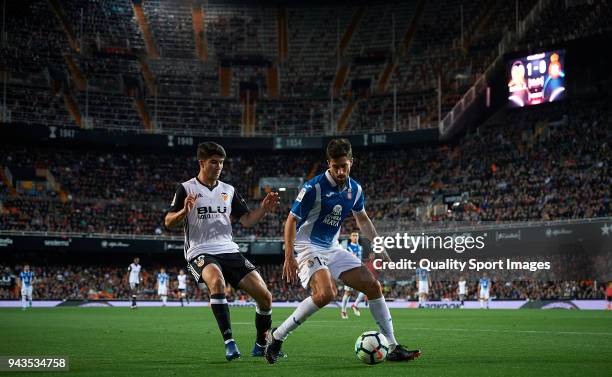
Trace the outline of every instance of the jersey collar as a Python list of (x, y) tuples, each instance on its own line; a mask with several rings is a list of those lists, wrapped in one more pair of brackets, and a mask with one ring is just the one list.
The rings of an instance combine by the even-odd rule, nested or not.
[[(331, 175), (328, 169), (327, 171), (326, 169), (325, 176), (332, 187), (337, 188), (338, 185), (337, 184)], [(349, 177), (347, 177), (347, 180), (345, 184), (341, 189), (340, 191), (344, 191), (350, 184)]]
[(217, 180), (215, 184), (212, 186), (210, 186), (206, 184), (199, 180), (199, 179), (197, 176), (195, 177), (198, 183), (199, 183), (210, 190), (211, 191), (213, 191), (219, 184), (219, 180)]

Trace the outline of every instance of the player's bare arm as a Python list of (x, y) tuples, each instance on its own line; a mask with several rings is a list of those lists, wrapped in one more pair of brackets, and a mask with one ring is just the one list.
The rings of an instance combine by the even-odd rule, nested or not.
[(296, 259), (294, 255), (294, 247), (293, 247), (296, 235), (296, 230), (297, 218), (290, 213), (285, 223), (284, 232), (285, 255), (282, 278), (286, 280), (289, 284), (297, 281), (297, 275), (298, 265)]
[(274, 211), (279, 205), (280, 200), (277, 192), (269, 192), (266, 196), (262, 201), (260, 207), (254, 210), (247, 213), (240, 217), (240, 224), (244, 227), (248, 228), (253, 226), (257, 223), (264, 217), (266, 213)]
[[(354, 213), (355, 219), (360, 230), (369, 241), (373, 243), (375, 237), (378, 237), (378, 234), (373, 224), (366, 211), (363, 211)], [(382, 255), (383, 259), (387, 261), (391, 261), (391, 260), (386, 250), (383, 250)]]
[(165, 226), (168, 228), (173, 228), (178, 226), (182, 224), (185, 218), (190, 211), (194, 208), (196, 199), (193, 194), (189, 194), (185, 199), (183, 208), (177, 212), (167, 212), (165, 219)]

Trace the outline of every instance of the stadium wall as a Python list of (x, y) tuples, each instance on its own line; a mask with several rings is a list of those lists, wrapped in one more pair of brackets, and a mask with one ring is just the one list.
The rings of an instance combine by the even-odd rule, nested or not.
[[(192, 154), (199, 143), (207, 141), (213, 141), (229, 146), (234, 150), (285, 150), (298, 149), (307, 150), (311, 149), (322, 150), (332, 137), (223, 137), (200, 135), (195, 137), (189, 130), (182, 134), (173, 133), (166, 134), (137, 133), (132, 130), (124, 130), (117, 132), (105, 129), (99, 129), (89, 130), (76, 128), (13, 123), (5, 124), (0, 124), (0, 137), (7, 142), (31, 145), (61, 146), (72, 145), (78, 147), (91, 146), (115, 148), (120, 147), (127, 147), (131, 149), (154, 150), (165, 150), (169, 152), (182, 151)], [(354, 147), (367, 147), (438, 143), (438, 129), (422, 129), (409, 132), (387, 133), (377, 133), (343, 136), (349, 139)], [(25, 128), (28, 132), (24, 133)]]
[[(434, 229), (425, 231), (428, 235), (484, 237), (488, 255), (505, 254), (514, 254), (518, 250), (527, 250), (528, 245), (538, 245), (533, 248), (540, 250), (558, 250), (561, 245), (579, 243), (592, 253), (612, 247), (612, 217), (604, 218), (569, 220), (549, 222), (515, 223), (469, 226), (446, 229)], [(123, 252), (134, 254), (144, 252), (151, 253), (182, 254), (184, 247), (183, 239), (179, 237), (157, 236), (103, 235), (76, 233), (72, 234), (32, 232), (0, 231), (0, 253), (15, 251), (44, 251), (63, 250), (77, 252)], [(281, 239), (258, 240), (236, 239), (242, 253), (252, 255), (283, 255), (283, 243)], [(390, 230), (380, 230), (380, 234), (389, 234)], [(420, 230), (407, 233), (409, 234), (422, 234)], [(370, 251), (369, 243), (364, 244), (366, 251)]]

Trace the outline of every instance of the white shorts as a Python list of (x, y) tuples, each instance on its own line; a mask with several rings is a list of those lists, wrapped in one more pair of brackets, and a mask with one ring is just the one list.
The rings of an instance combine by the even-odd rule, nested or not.
[(307, 288), (310, 279), (315, 272), (322, 269), (328, 269), (334, 279), (338, 279), (343, 272), (363, 266), (361, 261), (354, 255), (338, 244), (339, 245), (333, 245), (329, 248), (325, 248), (314, 245), (296, 245), (295, 250), (297, 253), (296, 261), (297, 260), (299, 272), (298, 274), (303, 287)]
[(489, 289), (483, 290), (481, 288), (479, 296), (480, 299), (484, 299), (488, 300), (489, 298)]
[(27, 297), (32, 298), (33, 287), (31, 286), (28, 287), (22, 286), (21, 292), (21, 296), (23, 297)]
[(138, 282), (132, 281), (129, 282), (130, 288), (131, 290), (132, 288), (132, 290), (138, 287)]
[(429, 288), (427, 283), (425, 283), (419, 282), (418, 287), (418, 293), (421, 294), (427, 294), (429, 293), (428, 288)]
[(353, 292), (354, 290), (353, 288), (347, 285), (344, 286), (344, 291), (348, 293), (349, 292)]
[(167, 287), (161, 286), (158, 289), (158, 295), (163, 296), (167, 295)]

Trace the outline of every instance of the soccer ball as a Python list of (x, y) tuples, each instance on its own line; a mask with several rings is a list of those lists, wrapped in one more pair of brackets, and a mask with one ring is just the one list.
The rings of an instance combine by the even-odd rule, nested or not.
[(384, 335), (376, 331), (368, 331), (361, 334), (357, 339), (355, 345), (355, 353), (358, 359), (367, 364), (377, 364), (383, 362), (386, 358), (389, 348), (388, 341)]

